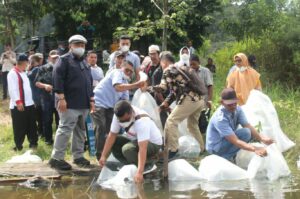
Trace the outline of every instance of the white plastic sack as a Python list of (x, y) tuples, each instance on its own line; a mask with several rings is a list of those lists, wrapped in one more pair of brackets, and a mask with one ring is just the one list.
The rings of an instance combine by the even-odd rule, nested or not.
[[(247, 151), (242, 149), (240, 150), (239, 150), (236, 156), (236, 165), (246, 170), (248, 169), (248, 166), (251, 160), (255, 155), (255, 153), (250, 151)], [(264, 147), (264, 145), (260, 143), (251, 143), (251, 145), (258, 147)]]
[(179, 147), (178, 152), (180, 156), (180, 157), (189, 158), (196, 158), (199, 156), (200, 152), (200, 146), (198, 142), (193, 136), (190, 135), (180, 136), (178, 143), (179, 141)]
[(132, 100), (131, 104), (147, 112), (152, 119), (160, 130), (163, 135), (163, 129), (160, 118), (159, 109), (154, 98), (147, 92), (142, 92), (139, 88), (135, 93)]
[[(134, 175), (135, 175), (137, 171), (137, 167), (134, 165), (126, 165), (122, 167), (120, 171), (116, 172), (114, 172), (105, 167), (103, 169), (101, 172), (97, 181), (102, 188), (108, 189), (116, 191), (117, 194), (119, 198), (136, 198), (137, 196), (137, 192), (136, 187), (134, 181)], [(107, 177), (111, 177), (108, 180)], [(117, 174), (114, 176), (112, 175)]]
[(199, 168), (200, 177), (209, 181), (214, 181), (233, 180), (237, 180), (246, 179), (247, 177), (247, 172), (229, 161), (219, 156), (215, 155), (210, 155), (201, 160)]
[(42, 161), (42, 160), (39, 156), (35, 155), (31, 155), (32, 151), (33, 150), (30, 150), (26, 151), (24, 154), (20, 155), (14, 156), (9, 160), (5, 162), (7, 163), (41, 163)]
[(247, 119), (252, 126), (257, 126), (260, 122), (262, 129), (261, 133), (272, 138), (275, 142), (280, 151), (282, 152), (286, 151), (296, 144), (290, 140), (283, 132), (281, 128), (277, 113), (269, 97), (261, 92), (257, 90), (252, 90), (248, 99), (246, 103), (242, 108), (246, 115)]
[(168, 177), (169, 181), (194, 181), (201, 180), (201, 178), (199, 172), (191, 165), (185, 160), (183, 159), (177, 159), (168, 163)]
[(248, 166), (248, 168), (247, 173), (249, 178), (261, 177), (265, 177), (272, 181), (277, 180), (278, 178), (290, 175), (290, 171), (286, 161), (281, 153), (274, 143), (274, 144), (270, 145), (266, 148), (267, 150), (268, 155), (264, 157), (262, 157), (255, 155), (251, 160)]

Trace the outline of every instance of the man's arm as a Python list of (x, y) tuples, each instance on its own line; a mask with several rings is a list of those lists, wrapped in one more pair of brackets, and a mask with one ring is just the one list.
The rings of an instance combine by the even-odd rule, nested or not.
[(142, 86), (146, 83), (142, 81), (139, 81), (131, 84), (115, 84), (114, 87), (117, 92), (121, 92), (134, 89), (144, 87)]
[(229, 135), (225, 137), (225, 139), (239, 148), (249, 151), (254, 152), (258, 155), (261, 156), (266, 156), (267, 154), (267, 152), (265, 148), (260, 147), (256, 147), (241, 140), (233, 133), (232, 135)]
[(143, 182), (143, 174), (146, 161), (147, 157), (147, 152), (148, 140), (146, 140), (144, 141), (138, 142), (139, 147), (138, 158), (138, 167), (137, 172), (135, 176), (135, 182), (139, 183)]
[(274, 141), (270, 138), (262, 135), (258, 133), (254, 127), (249, 124), (244, 125), (245, 128), (249, 128), (251, 132), (251, 136), (255, 138), (257, 140), (264, 143), (264, 144), (269, 145), (273, 143)]
[(99, 165), (102, 167), (104, 166), (109, 153), (110, 152), (112, 147), (115, 142), (116, 138), (118, 134), (117, 133), (113, 133), (111, 131), (106, 139), (103, 151), (101, 157), (99, 161)]

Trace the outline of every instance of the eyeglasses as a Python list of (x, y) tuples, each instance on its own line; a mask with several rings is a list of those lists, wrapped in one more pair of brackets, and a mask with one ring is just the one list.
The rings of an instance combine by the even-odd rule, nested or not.
[(241, 63), (243, 61), (241, 59), (237, 59), (233, 61), (236, 63)]

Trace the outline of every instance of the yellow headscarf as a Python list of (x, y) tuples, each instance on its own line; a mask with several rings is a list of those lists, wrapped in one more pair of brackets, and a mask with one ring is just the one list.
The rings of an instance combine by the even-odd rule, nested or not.
[(250, 65), (248, 61), (248, 60), (247, 56), (243, 53), (237, 53), (236, 56), (235, 54), (233, 59), (235, 60), (237, 57), (241, 59), (242, 60), (241, 65), (247, 67), (251, 66)]

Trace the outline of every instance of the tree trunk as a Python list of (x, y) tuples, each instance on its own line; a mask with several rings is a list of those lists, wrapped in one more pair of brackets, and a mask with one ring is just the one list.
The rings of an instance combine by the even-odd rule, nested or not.
[(164, 23), (163, 32), (162, 45), (162, 49), (163, 51), (167, 50), (167, 41), (168, 29), (167, 20), (166, 16), (168, 15), (168, 0), (163, 0), (163, 13), (164, 11), (163, 17)]
[(5, 20), (6, 18), (6, 33), (8, 36), (7, 40), (9, 40), (12, 47), (13, 49), (15, 45), (15, 31), (12, 21), (12, 19), (9, 6), (7, 0), (4, 0), (3, 2), (3, 6), (4, 6), (6, 11), (5, 16), (6, 14)]

